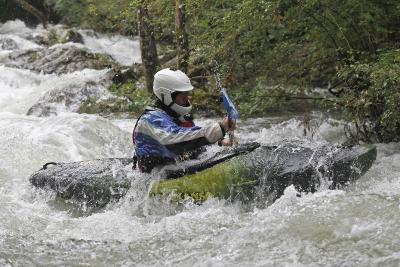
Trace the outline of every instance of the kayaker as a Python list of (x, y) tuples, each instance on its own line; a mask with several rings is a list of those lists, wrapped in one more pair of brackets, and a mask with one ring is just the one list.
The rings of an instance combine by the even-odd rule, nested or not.
[(181, 71), (168, 68), (159, 71), (154, 75), (153, 92), (156, 98), (156, 102), (153, 106), (147, 107), (137, 121), (133, 131), (133, 140), (135, 147), (135, 152), (138, 166), (140, 171), (145, 172), (149, 172), (155, 167), (182, 160), (195, 157), (198, 153), (199, 149), (207, 145), (219, 142), (221, 145), (228, 146), (232, 145), (229, 139), (224, 139), (225, 133), (236, 129), (236, 121), (229, 123), (226, 117), (220, 122), (212, 122), (202, 127), (196, 126), (190, 113), (192, 109), (190, 92), (191, 94), (193, 87), (187, 75)]

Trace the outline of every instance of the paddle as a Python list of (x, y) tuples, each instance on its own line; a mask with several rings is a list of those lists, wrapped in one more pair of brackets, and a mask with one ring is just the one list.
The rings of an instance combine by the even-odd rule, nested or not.
[[(228, 117), (228, 124), (229, 128), (231, 128), (233, 124), (233, 120), (235, 120), (239, 119), (240, 115), (238, 111), (233, 103), (230, 99), (227, 93), (225, 88), (222, 85), (221, 79), (220, 76), (220, 72), (217, 70), (221, 67), (219, 65), (216, 61), (213, 61), (213, 63), (214, 67), (213, 67), (216, 84), (217, 87), (220, 91), (220, 101), (223, 102), (223, 106), (225, 110)], [(228, 132), (229, 139), (230, 145), (234, 144), (234, 132), (233, 130)]]

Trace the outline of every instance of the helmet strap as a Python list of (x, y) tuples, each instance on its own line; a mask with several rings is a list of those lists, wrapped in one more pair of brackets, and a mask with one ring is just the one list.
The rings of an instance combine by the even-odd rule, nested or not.
[[(163, 110), (170, 116), (174, 118), (179, 118), (180, 115), (170, 108), (171, 107), (166, 105), (158, 99), (155, 104), (155, 107), (159, 108)], [(171, 103), (174, 104), (174, 102)]]
[(173, 98), (171, 102), (169, 105), (166, 105), (165, 100), (165, 96), (162, 92), (161, 97), (161, 102), (166, 106), (169, 108), (175, 103), (174, 100)]

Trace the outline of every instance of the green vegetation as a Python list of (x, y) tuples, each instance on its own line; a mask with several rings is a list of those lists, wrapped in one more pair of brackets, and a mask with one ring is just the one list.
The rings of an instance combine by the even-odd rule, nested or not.
[[(223, 85), (229, 89), (244, 115), (251, 116), (264, 114), (273, 110), (285, 110), (289, 106), (300, 111), (308, 109), (307, 97), (312, 96), (318, 99), (316, 106), (320, 108), (326, 104), (330, 107), (335, 107), (354, 123), (356, 128), (348, 131), (349, 136), (369, 142), (379, 141), (387, 142), (400, 140), (400, 113), (396, 105), (399, 101), (399, 86), (400, 2), (396, 0), (269, 0), (179, 0), (185, 5), (186, 21), (190, 52), (188, 73), (190, 77), (199, 76), (205, 77), (194, 84), (201, 89), (196, 93), (195, 100), (200, 107), (209, 108), (217, 94), (214, 84), (215, 60), (221, 67), (218, 71), (222, 76)], [(177, 1), (157, 0), (150, 1), (142, 0), (90, 0), (86, 1), (72, 0), (42, 0), (57, 13), (61, 22), (102, 31), (133, 35), (137, 35), (137, 13), (140, 8), (147, 7), (154, 36), (158, 46), (159, 68), (176, 64), (169, 59), (175, 58), (177, 45), (175, 33), (175, 7)], [(115, 93), (133, 100), (130, 95), (138, 91), (118, 89)], [(315, 87), (326, 88), (322, 95), (315, 95)], [(144, 98), (139, 95), (139, 108)], [(318, 101), (325, 96), (329, 101)], [(219, 112), (217, 106), (211, 108)]]
[(49, 33), (48, 34), (48, 45), (50, 46), (60, 43), (62, 43), (61, 37), (57, 32), (55, 29), (50, 29)]
[(143, 111), (145, 107), (152, 103), (152, 97), (147, 91), (137, 87), (135, 83), (131, 80), (129, 80), (125, 83), (117, 83), (112, 85), (109, 89), (110, 92), (116, 96), (114, 99), (108, 100), (99, 100), (95, 98), (90, 98), (84, 99), (82, 103), (80, 108), (80, 112), (92, 114), (97, 113), (129, 112), (133, 113), (135, 115), (140, 115)]
[(338, 72), (339, 77), (347, 83), (344, 88), (345, 110), (349, 117), (354, 123), (356, 127), (356, 131), (349, 131), (349, 136), (368, 142), (383, 142), (400, 141), (400, 59), (400, 49), (386, 51), (380, 51), (378, 55), (374, 58), (369, 60), (361, 60), (348, 65)]
[[(83, 1), (79, 0), (42, 0), (60, 16), (60, 22), (70, 25), (93, 29), (102, 32), (118, 32), (124, 34), (136, 34), (136, 19), (131, 20), (128, 16), (123, 15), (129, 8), (130, 0), (117, 0), (113, 1), (105, 0), (87, 0)], [(134, 12), (130, 15), (135, 19), (136, 15)]]
[(122, 98), (126, 98), (127, 102), (129, 103), (126, 107), (126, 111), (130, 111), (139, 114), (143, 112), (144, 108), (152, 103), (152, 99), (150, 94), (147, 91), (140, 88), (137, 88), (134, 82), (128, 79), (128, 82), (123, 84), (114, 84), (109, 90), (116, 95)]

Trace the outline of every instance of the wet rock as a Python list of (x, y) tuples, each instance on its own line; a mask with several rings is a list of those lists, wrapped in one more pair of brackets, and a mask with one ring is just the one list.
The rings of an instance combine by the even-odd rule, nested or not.
[(35, 35), (30, 38), (27, 39), (29, 39), (35, 43), (42, 46), (49, 46), (49, 39), (47, 35), (43, 34), (37, 34)]
[(18, 48), (18, 47), (17, 43), (13, 40), (9, 38), (1, 38), (0, 41), (0, 49), (3, 50), (13, 50)]
[(7, 66), (21, 68), (44, 73), (49, 74), (53, 73), (58, 74), (80, 71), (87, 68), (92, 69), (102, 69), (109, 68), (116, 65), (110, 56), (90, 52), (82, 47), (71, 45), (56, 45), (48, 49), (38, 49), (32, 50), (16, 51), (10, 54), (9, 57)]
[(80, 113), (81, 104), (84, 99), (98, 99), (112, 97), (106, 89), (111, 85), (111, 78), (115, 72), (111, 70), (104, 75), (104, 78), (97, 82), (93, 80), (81, 81), (78, 79), (74, 82), (68, 84), (63, 87), (57, 87), (47, 92), (28, 110), (27, 115), (32, 115), (40, 117), (45, 117), (58, 114), (61, 112), (76, 112)]
[(63, 41), (68, 42), (79, 43), (83, 44), (84, 43), (83, 36), (78, 32), (74, 30), (69, 30), (66, 34)]
[(48, 47), (53, 45), (68, 42), (63, 40), (67, 37), (68, 29), (64, 28), (64, 26), (60, 25), (53, 25), (46, 30), (38, 31), (27, 37), (27, 39), (32, 41), (40, 45)]
[(121, 68), (116, 68), (115, 73), (115, 74), (112, 79), (113, 82), (116, 83), (120, 83), (120, 84), (128, 82), (128, 80), (134, 81), (138, 81), (143, 72), (142, 68), (140, 64), (134, 64), (133, 66), (128, 68), (129, 67)]

